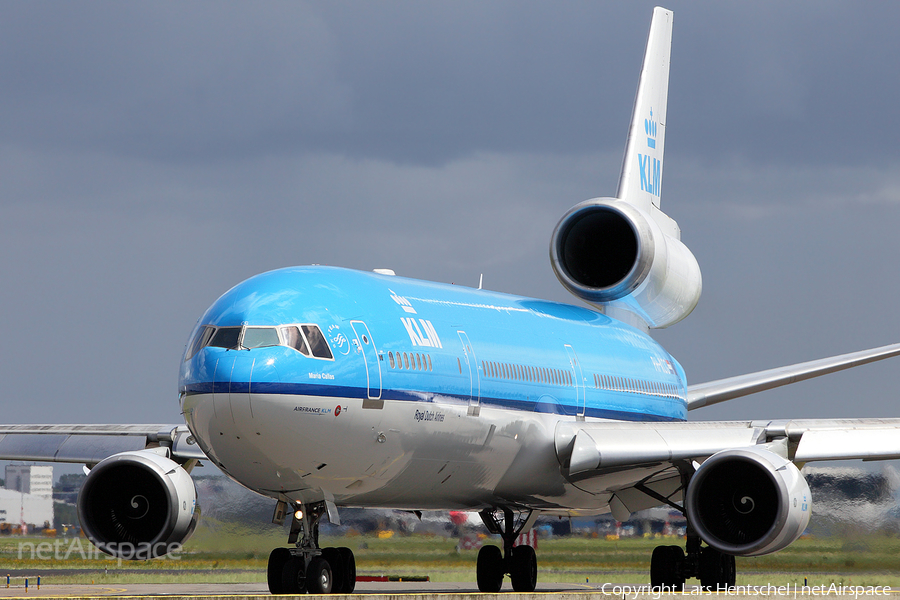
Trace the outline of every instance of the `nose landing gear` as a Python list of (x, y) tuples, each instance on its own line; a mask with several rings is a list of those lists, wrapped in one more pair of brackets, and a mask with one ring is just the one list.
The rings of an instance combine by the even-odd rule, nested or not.
[[(303, 593), (320, 594), (348, 594), (354, 592), (356, 580), (355, 557), (349, 548), (318, 548), (318, 521), (326, 511), (326, 502), (317, 502), (297, 509), (293, 515), (288, 542), (296, 545), (292, 548), (276, 548), (270, 553), (267, 569), (267, 579), (269, 590), (272, 594), (299, 594)], [(282, 514), (285, 507), (280, 507)]]

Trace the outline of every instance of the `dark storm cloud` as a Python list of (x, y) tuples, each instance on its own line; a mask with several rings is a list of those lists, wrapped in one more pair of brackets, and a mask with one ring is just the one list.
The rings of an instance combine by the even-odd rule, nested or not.
[[(577, 153), (612, 150), (622, 143), (652, 4), (485, 2), (219, 3), (5, 3), (0, 24), (5, 142), (49, 148), (79, 147), (174, 162), (320, 151), (422, 164), (438, 164), (475, 152)], [(754, 161), (883, 161), (896, 156), (897, 121), (891, 118), (891, 95), (870, 90), (892, 86), (900, 42), (890, 29), (900, 15), (900, 6), (888, 3), (755, 3), (751, 5), (672, 2), (676, 15), (670, 132), (679, 134), (680, 151), (705, 157), (744, 156)]]
[[(319, 263), (364, 269), (392, 267), (401, 275), (474, 285), (482, 272), (489, 289), (575, 302), (557, 283), (547, 260), (548, 239), (558, 218), (576, 201), (614, 194), (652, 3), (563, 2), (0, 3), (0, 300), (10, 355), (0, 366), (8, 398), (4, 421), (178, 421), (175, 382), (181, 349), (196, 319), (225, 289), (256, 273), (285, 265)], [(897, 151), (897, 39), (890, 30), (900, 8), (894, 4), (678, 2), (669, 4), (676, 16), (662, 207), (677, 219), (704, 272), (704, 296), (693, 316), (659, 335), (695, 382), (890, 343), (900, 330), (894, 257), (900, 254), (900, 181)], [(891, 365), (880, 365), (707, 409), (698, 418), (893, 415)]]

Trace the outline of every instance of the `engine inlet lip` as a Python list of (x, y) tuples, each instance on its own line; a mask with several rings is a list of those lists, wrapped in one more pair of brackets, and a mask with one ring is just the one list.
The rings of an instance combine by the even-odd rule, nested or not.
[(726, 465), (720, 463), (736, 461), (760, 468), (775, 490), (783, 494), (786, 491), (782, 482), (773, 473), (774, 465), (758, 462), (759, 454), (735, 448), (731, 453), (712, 456), (704, 462), (701, 468), (691, 481), (686, 494), (685, 506), (687, 519), (706, 543), (717, 546), (721, 550), (738, 555), (754, 555), (756, 549), (764, 547), (776, 537), (787, 518), (787, 512), (784, 506), (779, 506), (771, 523), (763, 535), (750, 542), (742, 544), (728, 541), (712, 533), (704, 524), (698, 511), (699, 498), (703, 493), (704, 488), (710, 475), (714, 474), (717, 468), (722, 468)]
[[(641, 212), (627, 203), (615, 198), (597, 198), (580, 203), (571, 208), (559, 221), (551, 237), (550, 257), (554, 272), (564, 286), (570, 290), (577, 290), (584, 299), (595, 302), (608, 302), (620, 299), (630, 294), (644, 282), (651, 268), (655, 242), (646, 221)], [(627, 272), (615, 282), (605, 286), (592, 286), (583, 284), (574, 278), (564, 256), (565, 248), (573, 229), (582, 220), (572, 218), (577, 215), (583, 218), (595, 213), (610, 213), (619, 217), (629, 228), (635, 244), (635, 259)]]
[(118, 556), (116, 549), (122, 544), (115, 540), (101, 540), (97, 535), (98, 529), (94, 527), (89, 506), (105, 472), (127, 466), (143, 470), (150, 474), (161, 487), (165, 488), (169, 502), (165, 524), (151, 541), (140, 544), (152, 549), (170, 536), (177, 524), (178, 514), (177, 494), (172, 482), (167, 478), (165, 470), (150, 457), (139, 451), (125, 452), (108, 457), (99, 463), (92, 469), (79, 494), (77, 509), (79, 519), (85, 534), (91, 542), (104, 552), (113, 556)]

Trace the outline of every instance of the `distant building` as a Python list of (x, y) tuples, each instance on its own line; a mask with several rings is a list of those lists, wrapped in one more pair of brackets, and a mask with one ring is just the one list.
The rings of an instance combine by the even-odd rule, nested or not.
[(45, 466), (14, 464), (10, 464), (6, 466), (5, 479), (5, 488), (40, 497), (52, 498), (53, 490), (53, 466)]
[(53, 488), (53, 466), (44, 466), (11, 464), (6, 467), (5, 489), (0, 490), (0, 522), (18, 525), (22, 523), (40, 528), (47, 524), (52, 525), (54, 521)]
[(54, 519), (53, 499), (29, 494), (23, 494), (14, 490), (0, 489), (0, 521), (14, 525), (24, 523), (31, 527), (43, 528), (46, 524), (52, 526)]

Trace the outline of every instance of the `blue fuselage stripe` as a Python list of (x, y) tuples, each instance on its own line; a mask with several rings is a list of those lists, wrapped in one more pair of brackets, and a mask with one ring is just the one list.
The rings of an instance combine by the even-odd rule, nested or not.
[[(210, 394), (241, 394), (280, 395), (287, 397), (304, 397), (362, 399), (367, 399), (367, 389), (347, 386), (264, 382), (223, 382), (206, 382), (185, 386), (185, 395)], [(481, 397), (480, 406), (549, 414), (574, 415), (578, 407), (551, 402), (541, 402), (503, 398)], [(674, 418), (648, 413), (599, 408), (595, 406), (586, 406), (584, 414), (588, 417), (632, 421), (655, 422), (682, 421), (683, 419)], [(470, 402), (468, 397), (452, 394), (438, 394), (384, 389), (380, 399), (391, 401), (422, 402), (447, 401), (461, 403)]]

